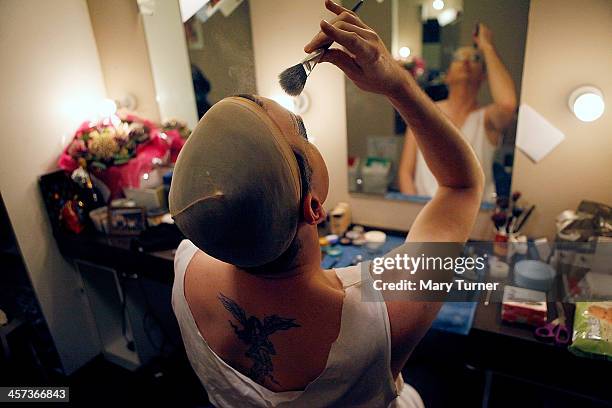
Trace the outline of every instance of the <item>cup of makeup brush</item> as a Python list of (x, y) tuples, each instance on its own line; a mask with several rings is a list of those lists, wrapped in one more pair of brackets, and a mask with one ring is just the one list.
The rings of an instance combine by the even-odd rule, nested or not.
[(505, 259), (508, 254), (508, 235), (502, 231), (498, 231), (495, 235), (493, 243), (493, 251), (494, 255), (500, 258)]

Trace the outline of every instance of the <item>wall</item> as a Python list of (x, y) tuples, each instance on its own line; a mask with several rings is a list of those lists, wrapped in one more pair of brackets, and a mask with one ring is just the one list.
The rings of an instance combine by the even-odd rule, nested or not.
[[(305, 88), (311, 99), (311, 106), (309, 111), (302, 115), (309, 133), (315, 138), (314, 143), (320, 150), (327, 164), (330, 176), (330, 193), (326, 204), (328, 208), (340, 201), (345, 201), (351, 203), (354, 222), (390, 229), (407, 230), (422, 207), (420, 204), (396, 201), (388, 201), (381, 198), (348, 195), (347, 154), (347, 132), (344, 77), (342, 72), (330, 64), (320, 64), (311, 75)], [(295, 64), (304, 57), (303, 47), (318, 31), (321, 19), (334, 17), (324, 7), (322, 2), (314, 2), (310, 0), (296, 0), (289, 2), (280, 2), (272, 0), (258, 0), (250, 2), (255, 60), (255, 67), (258, 92), (263, 96), (270, 97), (283, 93), (278, 84), (277, 75), (284, 69)], [(472, 237), (477, 238), (490, 237), (492, 230), (489, 212), (480, 212)], [(299, 16), (299, 24), (296, 24), (296, 16)]]
[(211, 84), (211, 91), (208, 95), (208, 101), (211, 105), (228, 96), (241, 93), (255, 94), (255, 72), (250, 20), (249, 2), (245, 1), (226, 18), (220, 10), (204, 23), (201, 22), (194, 16), (195, 24), (201, 25), (203, 37), (203, 47), (199, 50), (189, 50), (189, 55), (191, 62), (199, 67)]
[(115, 99), (120, 99), (128, 92), (137, 98), (137, 112), (150, 120), (160, 121), (159, 109), (157, 104), (151, 68), (146, 42), (143, 24), (136, 1), (114, 0), (87, 0), (90, 15), (106, 87), (108, 97)]
[(96, 105), (106, 94), (92, 30), (85, 0), (24, 1), (20, 0), (1, 0), (0, 5), (0, 87), (2, 94), (0, 101), (0, 120), (3, 126), (0, 142), (0, 187), (27, 270), (66, 372), (70, 373), (98, 353), (97, 337), (88, 314), (89, 307), (86, 298), (80, 291), (80, 279), (72, 267), (59, 253), (52, 235), (37, 184), (37, 177), (55, 169), (58, 156), (80, 122), (96, 111)]
[[(575, 209), (582, 199), (589, 199), (612, 205), (612, 77), (609, 72), (612, 65), (611, 39), (612, 35), (612, 3), (608, 0), (593, 0), (577, 2), (572, 0), (532, 0), (531, 4), (522, 90), (522, 101), (533, 107), (566, 135), (566, 139), (552, 153), (535, 165), (517, 148), (513, 176), (513, 189), (520, 190), (527, 199), (537, 205), (526, 231), (532, 234), (552, 237), (555, 231), (554, 219), (564, 209)], [(589, 123), (580, 122), (568, 109), (568, 97), (573, 90), (583, 84), (592, 84), (600, 88), (607, 103), (606, 110), (599, 120)]]

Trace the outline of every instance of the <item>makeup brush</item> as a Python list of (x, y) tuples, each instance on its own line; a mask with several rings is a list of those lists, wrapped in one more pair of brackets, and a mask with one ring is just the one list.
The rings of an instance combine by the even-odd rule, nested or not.
[(512, 219), (509, 225), (509, 233), (513, 233), (517, 232), (515, 229), (517, 223), (524, 210), (522, 207), (514, 207), (512, 210)]
[[(479, 34), (480, 24), (479, 22), (476, 22), (472, 34), (473, 38), (477, 38)], [(478, 47), (476, 41), (473, 41), (473, 48), (477, 49)]]
[(501, 196), (496, 198), (496, 204), (500, 209), (505, 211), (509, 206), (509, 199), (506, 197), (501, 197)]
[(496, 211), (492, 216), (491, 218), (496, 228), (500, 233), (501, 231), (500, 227), (502, 227), (506, 224), (507, 220), (507, 216), (505, 212), (500, 211)]
[[(517, 191), (511, 195), (510, 206), (510, 215), (506, 227), (506, 232), (511, 234), (514, 222), (517, 218), (522, 212), (521, 208), (517, 207), (517, 203), (520, 197), (521, 197), (521, 193)], [(521, 210), (519, 211), (517, 215), (517, 210)]]
[[(279, 81), (282, 88), (286, 93), (292, 96), (298, 96), (303, 90), (308, 77), (324, 53), (332, 44), (333, 42), (320, 48), (310, 54), (298, 64), (295, 65), (283, 71), (279, 76)], [(351, 10), (356, 13), (365, 0), (359, 0)]]
[(519, 232), (529, 218), (533, 211), (535, 207), (535, 205), (532, 205), (527, 211), (526, 213), (523, 213), (523, 215), (520, 221), (518, 221), (518, 224), (515, 229), (516, 232)]

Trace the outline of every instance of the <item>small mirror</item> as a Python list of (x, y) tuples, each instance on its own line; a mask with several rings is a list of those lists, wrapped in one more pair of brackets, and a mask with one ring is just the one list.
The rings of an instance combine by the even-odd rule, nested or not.
[[(438, 106), (457, 125), (473, 147), (483, 166), (487, 183), (483, 197), (483, 207), (490, 207), (497, 196), (509, 197), (516, 127), (516, 113), (519, 99), (529, 7), (529, 0), (379, 0), (367, 2), (360, 11), (361, 18), (377, 32), (400, 64), (411, 73), (421, 87)], [(438, 187), (426, 165), (410, 130), (410, 124), (406, 124), (384, 97), (361, 92), (350, 80), (346, 80), (349, 181), (349, 192), (380, 195), (386, 198), (423, 202), (427, 202)]]

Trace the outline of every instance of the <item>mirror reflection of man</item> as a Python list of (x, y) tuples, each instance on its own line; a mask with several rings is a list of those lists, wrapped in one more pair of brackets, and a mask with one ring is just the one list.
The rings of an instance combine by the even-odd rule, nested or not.
[[(492, 40), (492, 32), (485, 24), (479, 24), (473, 36), (474, 47), (468, 46), (460, 48), (456, 51), (446, 74), (445, 81), (449, 91), (448, 98), (436, 104), (461, 131), (476, 153), (484, 170), (486, 181), (483, 199), (487, 200), (491, 199), (495, 191), (492, 169), (494, 154), (504, 131), (513, 121), (517, 105), (517, 99), (514, 82), (497, 53)], [(433, 175), (426, 165), (419, 145), (410, 127), (406, 132), (405, 141), (399, 167), (399, 182), (400, 190), (403, 194), (433, 196), (438, 186)], [(480, 87), (486, 78), (489, 82), (490, 90), (493, 102), (483, 107), (479, 106), (477, 98)]]

